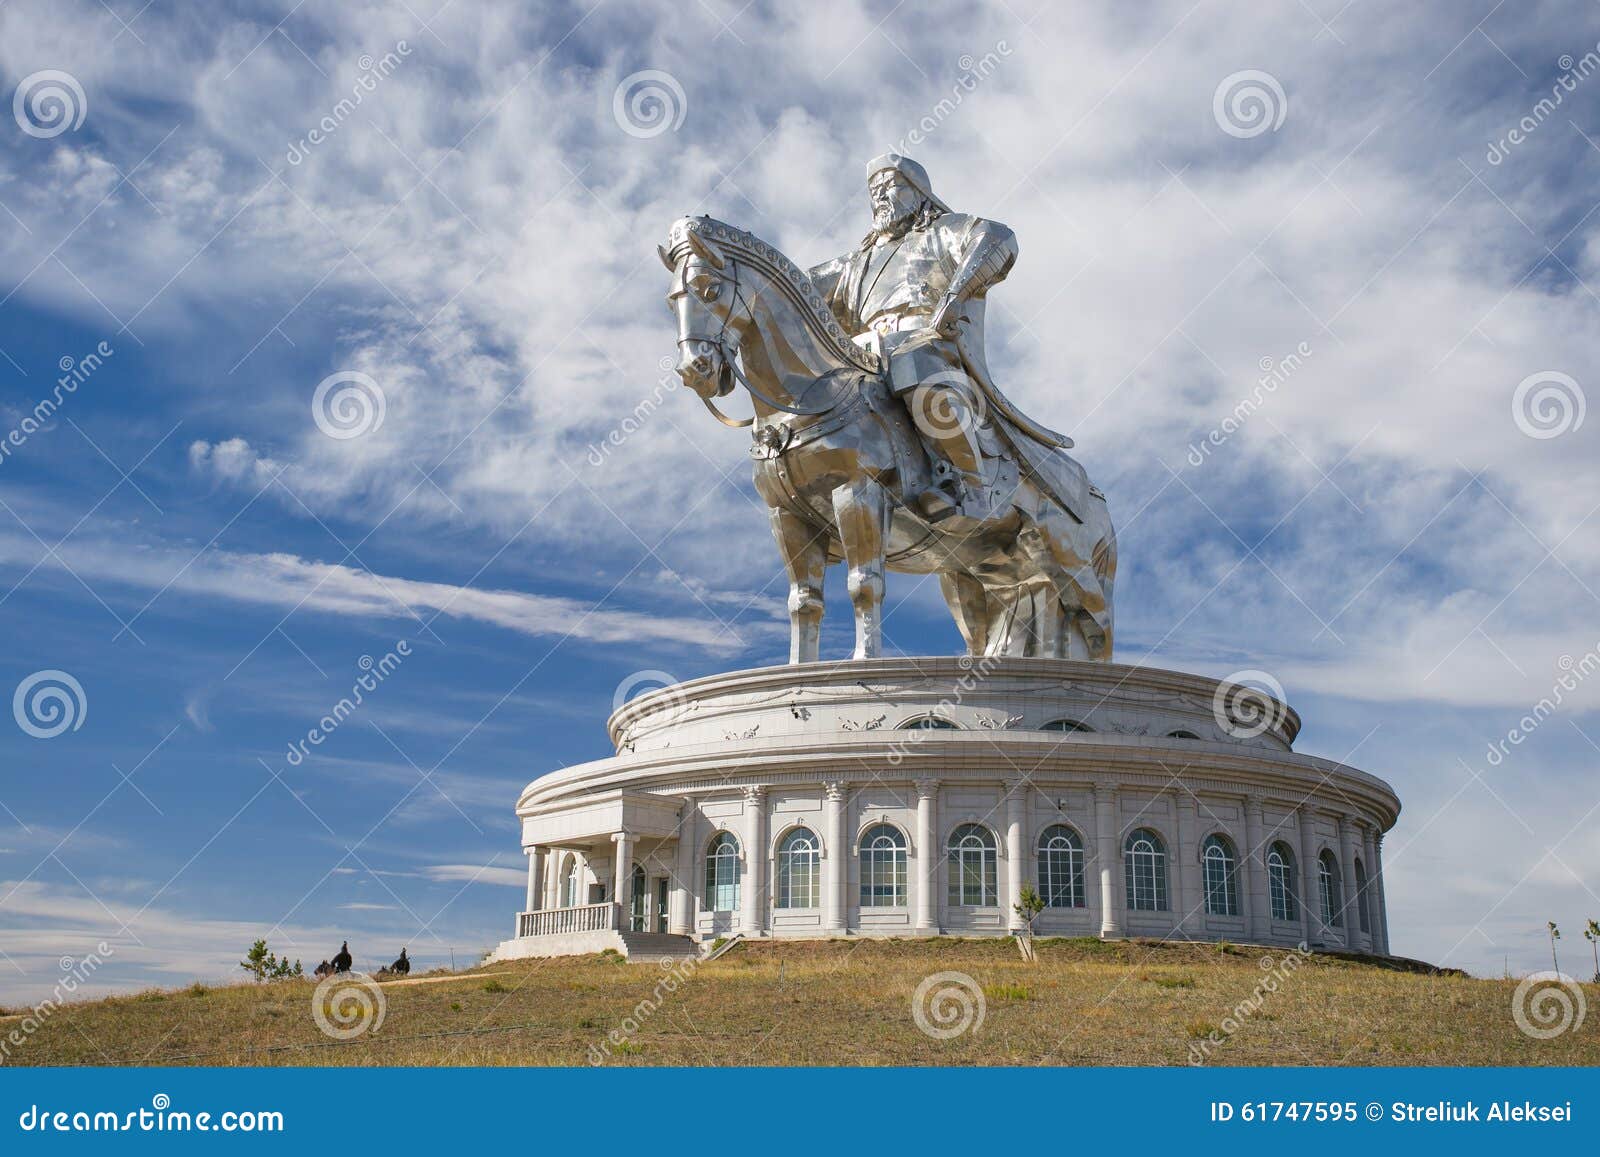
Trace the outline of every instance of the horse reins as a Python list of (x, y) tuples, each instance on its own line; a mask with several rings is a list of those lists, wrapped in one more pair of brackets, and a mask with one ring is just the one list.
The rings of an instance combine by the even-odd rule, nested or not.
[[(819, 417), (836, 408), (837, 403), (831, 401), (820, 409), (806, 410), (786, 405), (769, 397), (755, 386), (743, 372), (727, 345), (726, 335), (734, 310), (742, 303), (739, 281), (739, 264), (736, 259), (728, 257), (732, 270), (733, 302), (715, 337), (694, 334), (684, 335), (677, 343), (680, 348), (688, 341), (702, 341), (712, 345), (717, 351), (727, 372), (755, 398), (776, 410), (800, 417)], [(742, 420), (733, 419), (722, 413), (709, 397), (700, 395), (702, 401), (711, 414), (721, 423), (732, 428), (745, 428), (754, 425), (755, 416)], [(684, 292), (690, 292), (686, 284)]]

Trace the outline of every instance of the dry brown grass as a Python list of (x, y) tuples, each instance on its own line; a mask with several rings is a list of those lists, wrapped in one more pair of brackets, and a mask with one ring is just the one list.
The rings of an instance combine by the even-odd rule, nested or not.
[[(1041, 941), (1036, 965), (1025, 964), (1010, 940), (793, 943), (739, 947), (715, 963), (702, 965), (619, 1045), (606, 1039), (654, 993), (662, 968), (593, 957), (501, 965), (484, 975), (431, 984), (384, 987), (388, 1010), (380, 1032), (332, 1043), (312, 1023), (310, 981), (155, 992), (76, 1005), (57, 1011), (10, 1059), (17, 1064), (583, 1065), (599, 1055), (604, 1063), (628, 1065), (901, 1065), (1179, 1065), (1262, 981), (1261, 950), (1209, 945)], [(1351, 960), (1315, 957), (1294, 972), (1212, 1057), (1212, 1064), (1337, 1064), (1600, 1065), (1600, 990), (1588, 985), (1590, 1015), (1582, 1028), (1550, 1041), (1530, 1040), (1515, 1027), (1510, 1011), (1515, 982), (1402, 972)], [(925, 976), (945, 969), (967, 973), (989, 995), (982, 1027), (947, 1041), (929, 1039), (911, 1018), (912, 993)]]

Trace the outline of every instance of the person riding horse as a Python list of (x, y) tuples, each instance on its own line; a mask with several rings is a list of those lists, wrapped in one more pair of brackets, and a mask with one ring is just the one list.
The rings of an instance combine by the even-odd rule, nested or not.
[(807, 271), (840, 323), (857, 343), (876, 351), (886, 366), (890, 390), (903, 401), (933, 460), (933, 486), (914, 500), (922, 513), (934, 522), (958, 513), (980, 520), (991, 518), (1006, 496), (995, 493), (985, 475), (980, 431), (991, 414), (999, 432), (1023, 454), (1073, 446), (1071, 439), (1038, 425), (1016, 410), (994, 385), (984, 359), (983, 324), (986, 292), (1007, 276), (1019, 253), (1014, 233), (1001, 223), (954, 212), (933, 193), (925, 167), (907, 157), (888, 152), (868, 164), (868, 187), (874, 226), (855, 250)]

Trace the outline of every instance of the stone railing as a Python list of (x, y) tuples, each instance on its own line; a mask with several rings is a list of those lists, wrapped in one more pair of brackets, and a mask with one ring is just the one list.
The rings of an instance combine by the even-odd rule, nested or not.
[(608, 902), (568, 908), (548, 909), (519, 913), (517, 937), (527, 937), (611, 930), (618, 928), (618, 905)]

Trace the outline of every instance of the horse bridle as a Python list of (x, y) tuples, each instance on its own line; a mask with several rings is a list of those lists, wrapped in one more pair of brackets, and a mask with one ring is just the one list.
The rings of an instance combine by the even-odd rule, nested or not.
[[(691, 333), (680, 337), (677, 344), (681, 351), (685, 342), (698, 341), (711, 345), (718, 353), (725, 371), (754, 397), (772, 408), (795, 416), (816, 417), (826, 414), (837, 406), (831, 401), (820, 409), (807, 410), (789, 406), (770, 398), (753, 384), (743, 372), (728, 345), (727, 333), (731, 319), (743, 300), (740, 291), (738, 261), (729, 255), (727, 259), (732, 268), (733, 301), (715, 336)], [(755, 416), (742, 420), (733, 419), (724, 414), (708, 396), (700, 395), (702, 401), (711, 414), (723, 425), (733, 428), (747, 428), (754, 424)], [(692, 292), (685, 282), (684, 293)]]

